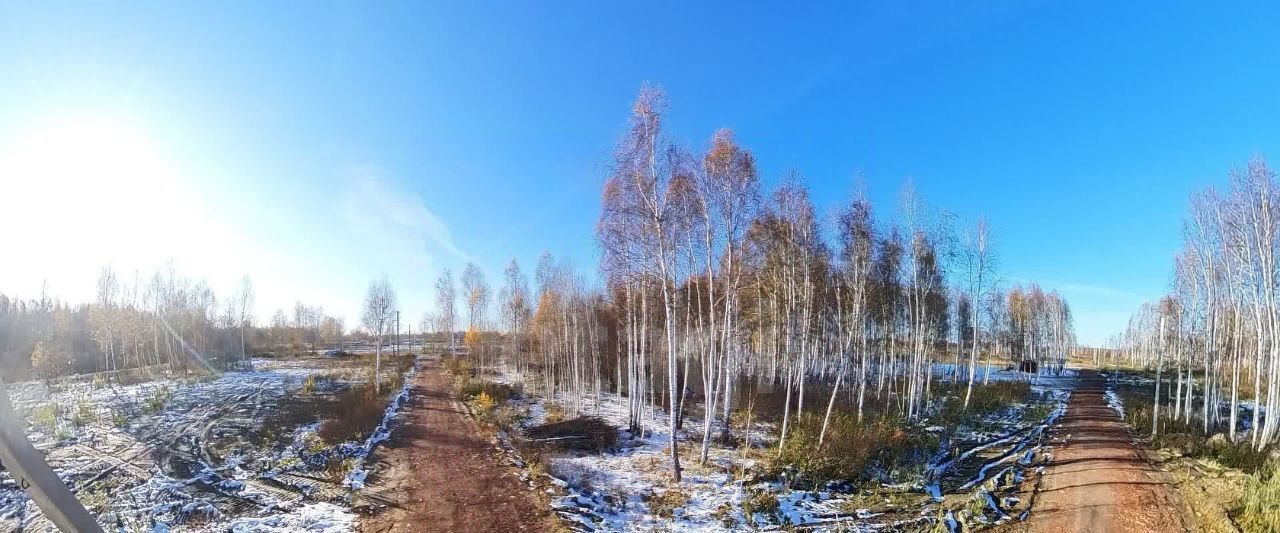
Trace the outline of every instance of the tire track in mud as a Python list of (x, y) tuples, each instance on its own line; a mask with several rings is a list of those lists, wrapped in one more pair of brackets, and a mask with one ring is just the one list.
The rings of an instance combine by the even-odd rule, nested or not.
[[(226, 490), (214, 481), (228, 480), (213, 465), (218, 463), (210, 434), (218, 427), (218, 423), (246, 403), (252, 403), (252, 413), (261, 412), (263, 396), (272, 380), (263, 379), (258, 382), (256, 389), (213, 404), (198, 407), (184, 417), (192, 419), (180, 425), (168, 439), (155, 439), (159, 432), (153, 433), (145, 438), (156, 457), (155, 463), (167, 474), (178, 474), (169, 466), (175, 457), (193, 465), (203, 464), (211, 469), (213, 480), (207, 480), (198, 475), (193, 478), (187, 473), (177, 477), (184, 479), (198, 479), (204, 490), (228, 499), (234, 514), (255, 507), (265, 509), (302, 500), (315, 501), (334, 501), (347, 497), (347, 490), (335, 481), (291, 472), (280, 473), (270, 477), (251, 477), (234, 481), (271, 497), (271, 500), (264, 501)], [(179, 443), (188, 436), (191, 440), (191, 449), (183, 449)]]
[[(262, 423), (257, 418), (288, 391), (288, 377), (247, 375), (222, 382), (219, 378), (195, 384), (171, 380), (142, 383), (133, 388), (114, 385), (58, 392), (62, 404), (95, 407), (94, 418), (78, 432), (74, 441), (57, 441), (46, 456), (76, 493), (107, 499), (106, 507), (100, 509), (133, 526), (167, 513), (162, 519), (174, 526), (191, 520), (215, 522), (299, 502), (325, 502), (346, 505), (352, 493), (339, 482), (293, 473), (246, 477), (224, 458), (227, 445), (238, 446), (247, 431)], [(43, 532), (48, 524), (42, 513), (16, 508), (0, 522), (0, 532), (14, 528)], [(121, 426), (114, 417), (128, 416), (128, 426)]]
[[(952, 458), (938, 463), (926, 470), (924, 491), (941, 505), (942, 527), (950, 531), (958, 531), (977, 524), (989, 526), (1003, 523), (1026, 514), (1028, 503), (1024, 503), (1018, 495), (1019, 487), (1032, 469), (1044, 464), (1051, 455), (1052, 446), (1049, 437), (1051, 429), (1066, 411), (1070, 394), (1069, 387), (1046, 391), (1041, 401), (1051, 402), (1054, 407), (1045, 418), (1018, 427), (1002, 435), (979, 441), (968, 441), (963, 447), (951, 450)], [(979, 512), (972, 504), (973, 499), (982, 502)]]

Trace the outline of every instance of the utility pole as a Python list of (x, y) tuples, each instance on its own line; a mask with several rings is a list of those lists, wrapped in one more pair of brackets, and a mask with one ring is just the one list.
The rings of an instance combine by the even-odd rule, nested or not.
[(394, 353), (397, 357), (399, 355), (398, 348), (400, 343), (400, 339), (399, 335), (400, 331), (400, 311), (396, 310), (396, 327), (395, 342)]

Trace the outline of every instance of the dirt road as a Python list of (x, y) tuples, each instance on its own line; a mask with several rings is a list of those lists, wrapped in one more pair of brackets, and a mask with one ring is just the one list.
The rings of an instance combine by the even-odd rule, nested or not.
[(1096, 371), (1081, 371), (1078, 388), (1072, 393), (1067, 412), (1054, 431), (1055, 444), (1052, 461), (1045, 470), (1028, 520), (1009, 529), (1020, 531), (1053, 532), (1176, 532), (1188, 530), (1183, 518), (1180, 497), (1168, 474), (1153, 466), (1132, 441), (1123, 420), (1107, 404), (1104, 397), (1106, 382)]
[(533, 491), (516, 477), (513, 467), (501, 460), (493, 446), (453, 397), (449, 379), (434, 359), (424, 360), (407, 403), (389, 442), (376, 453), (380, 472), (368, 490), (395, 503), (382, 511), (360, 521), (359, 530), (366, 532), (401, 532), (438, 531), (461, 532), (499, 531), (550, 531), (554, 524), (552, 516)]

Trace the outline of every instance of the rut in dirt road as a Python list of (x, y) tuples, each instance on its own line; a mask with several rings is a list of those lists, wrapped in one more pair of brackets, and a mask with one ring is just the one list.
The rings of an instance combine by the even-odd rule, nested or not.
[(1081, 371), (1078, 387), (1072, 394), (1066, 414), (1054, 431), (1055, 444), (1052, 461), (1045, 469), (1028, 522), (1022, 524), (1027, 530), (1041, 532), (1179, 532), (1188, 530), (1183, 518), (1179, 492), (1170, 482), (1170, 476), (1151, 464), (1132, 440), (1125, 423), (1105, 401), (1106, 380), (1097, 371)]
[(380, 473), (369, 488), (380, 500), (389, 500), (393, 504), (373, 516), (361, 520), (359, 530), (366, 532), (410, 532), (433, 531), (466, 532), (495, 531), (548, 531), (553, 529), (554, 517), (531, 489), (517, 477), (514, 469), (499, 457), (494, 447), (452, 395), (451, 379), (441, 370), (439, 360), (425, 359), (411, 389), (410, 396), (387, 445), (377, 453)]

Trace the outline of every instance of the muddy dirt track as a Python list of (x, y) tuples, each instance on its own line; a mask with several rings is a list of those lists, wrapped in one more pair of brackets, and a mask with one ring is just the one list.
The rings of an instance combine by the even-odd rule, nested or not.
[(1187, 531), (1177, 489), (1171, 484), (1169, 475), (1152, 465), (1133, 442), (1123, 421), (1104, 399), (1106, 380), (1095, 371), (1081, 371), (1078, 386), (1071, 397), (1067, 412), (1054, 431), (1054, 457), (1044, 472), (1029, 519), (1008, 529), (1015, 531), (1056, 532), (1130, 532), (1159, 533)]
[(467, 532), (496, 531), (550, 531), (555, 519), (532, 490), (516, 477), (514, 469), (500, 458), (488, 438), (484, 436), (461, 404), (453, 399), (449, 378), (441, 369), (437, 359), (425, 359), (412, 387), (409, 399), (386, 447), (377, 452), (380, 473), (369, 489), (377, 499), (390, 503), (388, 507), (375, 515), (361, 519), (358, 530), (365, 532), (408, 532), (431, 531)]

